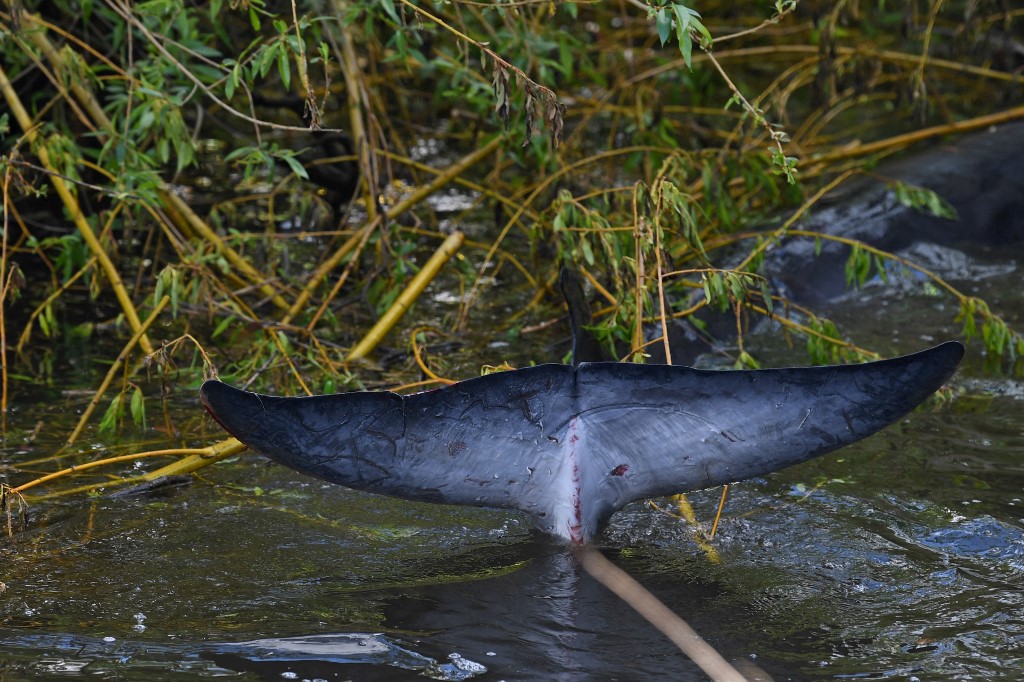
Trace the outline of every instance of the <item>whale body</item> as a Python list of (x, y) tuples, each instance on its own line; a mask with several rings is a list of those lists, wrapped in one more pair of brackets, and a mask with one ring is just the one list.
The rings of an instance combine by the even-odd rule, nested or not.
[(415, 395), (368, 391), (309, 397), (273, 397), (239, 390), (215, 380), (201, 386), (201, 398), (208, 411), (226, 430), (255, 451), (300, 472), (355, 489), (412, 500), (524, 510), (541, 531), (579, 545), (594, 539), (614, 512), (634, 500), (701, 489), (763, 475), (819, 456), (868, 436), (901, 418), (938, 389), (954, 372), (965, 352), (961, 343), (947, 342), (928, 350), (888, 360), (855, 365), (713, 372), (679, 366), (600, 362), (573, 366), (549, 364), (483, 376)]

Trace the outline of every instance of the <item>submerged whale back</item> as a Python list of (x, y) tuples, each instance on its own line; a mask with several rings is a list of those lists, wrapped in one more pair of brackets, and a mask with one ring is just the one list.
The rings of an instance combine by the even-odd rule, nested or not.
[(521, 509), (531, 514), (540, 530), (580, 543), (592, 539), (614, 511), (635, 499), (704, 488), (761, 475), (816, 457), (865, 437), (904, 416), (946, 381), (962, 359), (963, 345), (951, 342), (912, 355), (860, 365), (744, 371), (703, 371), (685, 367), (615, 363), (584, 363), (577, 367), (546, 365), (476, 378), (433, 391), (406, 396), (383, 392), (363, 392), (301, 398), (278, 398), (241, 391), (215, 381), (204, 383), (200, 394), (209, 411), (227, 430), (252, 449), (298, 471), (353, 488), (409, 499)]

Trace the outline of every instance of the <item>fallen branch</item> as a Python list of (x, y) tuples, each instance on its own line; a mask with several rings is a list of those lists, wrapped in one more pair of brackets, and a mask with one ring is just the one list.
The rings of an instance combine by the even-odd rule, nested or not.
[(464, 239), (463, 233), (454, 231), (438, 248), (429, 260), (413, 278), (392, 305), (356, 346), (350, 352), (346, 360), (350, 361), (364, 357), (376, 346), (405, 313), (443, 266), (461, 246)]
[(67, 496), (80, 493), (87, 493), (106, 488), (156, 480), (162, 477), (189, 474), (207, 466), (244, 451), (247, 447), (233, 437), (204, 448), (159, 450), (107, 458), (65, 468), (11, 489), (10, 492), (16, 493), (59, 478), (90, 469), (111, 464), (150, 457), (180, 455), (185, 455), (172, 463), (146, 474), (86, 485), (32, 498), (43, 499)]

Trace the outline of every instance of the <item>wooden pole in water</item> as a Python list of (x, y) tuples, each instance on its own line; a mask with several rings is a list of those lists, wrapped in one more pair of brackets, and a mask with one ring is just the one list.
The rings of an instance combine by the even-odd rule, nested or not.
[(623, 600), (665, 635), (712, 679), (718, 682), (746, 682), (746, 677), (727, 661), (690, 626), (627, 573), (607, 559), (600, 551), (590, 546), (584, 546), (576, 551), (576, 555), (588, 573)]

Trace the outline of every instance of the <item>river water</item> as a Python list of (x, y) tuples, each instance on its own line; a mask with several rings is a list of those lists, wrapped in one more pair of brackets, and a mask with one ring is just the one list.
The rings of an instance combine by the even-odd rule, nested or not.
[[(32, 503), (28, 526), (0, 544), (0, 675), (5, 679), (188, 679), (227, 676), (243, 679), (401, 680), (406, 679), (569, 680), (703, 679), (695, 666), (618, 599), (581, 571), (565, 548), (535, 536), (527, 519), (511, 512), (414, 504), (369, 495), (314, 481), (248, 454), (203, 470), (192, 482), (146, 495), (70, 497)], [(732, 487), (712, 551), (696, 544), (692, 526), (662, 510), (637, 502), (616, 515), (598, 546), (690, 623), (723, 655), (766, 679), (1018, 679), (1024, 669), (1024, 384), (987, 363), (976, 340), (953, 384), (954, 400), (924, 407), (877, 436), (815, 461)], [(954, 304), (895, 278), (847, 295), (830, 311), (865, 347), (908, 353), (958, 335)], [(0, 462), (30, 461), (57, 449), (90, 396), (25, 387), (9, 420)], [(1018, 329), (1024, 312), (1016, 256), (1005, 251), (965, 257), (957, 284), (986, 299)], [(202, 414), (197, 392), (182, 386), (169, 405), (175, 422), (196, 446), (216, 441), (222, 432)], [(77, 451), (84, 458), (178, 445), (151, 428), (142, 441), (93, 438)], [(766, 328), (748, 339), (766, 365), (803, 364), (803, 352), (781, 346)], [(710, 522), (720, 495), (716, 489), (689, 495), (699, 519)], [(41, 474), (67, 462), (32, 466)], [(513, 350), (522, 357), (540, 353), (524, 346)]]

